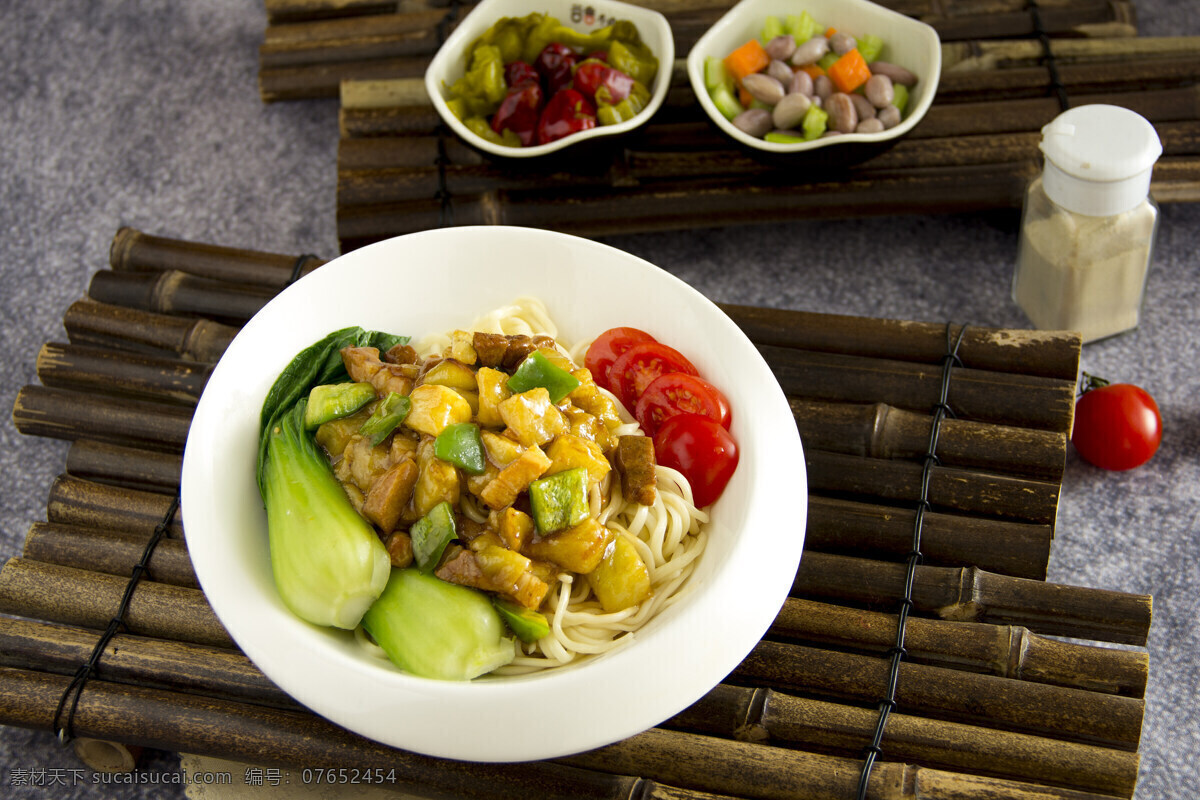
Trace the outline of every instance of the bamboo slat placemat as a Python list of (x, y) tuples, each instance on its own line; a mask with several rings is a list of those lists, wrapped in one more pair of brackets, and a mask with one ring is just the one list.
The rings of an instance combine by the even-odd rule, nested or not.
[[(406, 791), (490, 798), (853, 798), (887, 685), (920, 483), (922, 443), (929, 435), (948, 333), (957, 326), (728, 306), (724, 309), (760, 347), (787, 393), (805, 442), (810, 486), (806, 550), (792, 590), (770, 631), (736, 670), (699, 702), (657, 728), (589, 753), (527, 765), (487, 765), (445, 761), (402, 752), (359, 738), (305, 711), (263, 677), (233, 644), (197, 587), (173, 505), (189, 418), (210, 370), (242, 323), (294, 276), (322, 266), (321, 260), (157, 238), (124, 228), (114, 240), (111, 269), (96, 272), (86, 297), (65, 310), (66, 343), (48, 343), (38, 357), (39, 384), (23, 388), (14, 405), (14, 422), (23, 433), (72, 441), (64, 471), (50, 488), (45, 521), (31, 525), (23, 553), (0, 568), (0, 637), (0, 723), (53, 731), (62, 721), (60, 702), (121, 602), (150, 537), (163, 536), (129, 598), (124, 626), (106, 644), (94, 674), (68, 706), (73, 734), (281, 767), (383, 768)], [(946, 418), (927, 486), (922, 563), (916, 567), (894, 702), (865, 796), (876, 798), (1132, 798), (1137, 775), (1151, 608), (1150, 597), (1045, 582), (1081, 347), (1077, 335), (970, 327), (963, 334), (947, 400), (957, 416)]]
[[(883, 4), (933, 25), (943, 40), (943, 70), (935, 103), (925, 119), (903, 140), (853, 165), (835, 164), (837, 149), (786, 159), (741, 148), (706, 119), (678, 61), (673, 68), (673, 87), (663, 108), (641, 129), (618, 140), (601, 140), (534, 163), (491, 158), (462, 143), (439, 122), (420, 78), (442, 38), (472, 6), (433, 0), (344, 5), (343, 0), (283, 0), (268, 4), (269, 21), (259, 53), (260, 94), (266, 102), (333, 96), (341, 98), (337, 209), (338, 238), (343, 252), (382, 238), (446, 224), (513, 224), (595, 236), (783, 221), (799, 217), (831, 218), (956, 212), (1019, 208), (1027, 182), (1040, 171), (1039, 130), (1066, 106), (1100, 102), (1130, 107), (1154, 123), (1165, 146), (1151, 189), (1159, 203), (1200, 201), (1200, 37), (1138, 38), (1132, 3), (1059, 0), (1038, 5), (1027, 0), (886, 0)], [(645, 0), (669, 17), (680, 55), (732, 4), (726, 0)]]

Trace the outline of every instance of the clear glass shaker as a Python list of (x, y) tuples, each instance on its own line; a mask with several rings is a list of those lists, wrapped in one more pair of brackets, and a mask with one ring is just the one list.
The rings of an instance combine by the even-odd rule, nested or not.
[(1043, 173), (1027, 187), (1012, 292), (1013, 299), (1037, 329), (1081, 331), (1085, 343), (1133, 330), (1139, 324), (1159, 213), (1149, 191), (1152, 169), (1163, 149), (1153, 125), (1135, 112), (1116, 106), (1096, 104), (1069, 109), (1042, 129)]

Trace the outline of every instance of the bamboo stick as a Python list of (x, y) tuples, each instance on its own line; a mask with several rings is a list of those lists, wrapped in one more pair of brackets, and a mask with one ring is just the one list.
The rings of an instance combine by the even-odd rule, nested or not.
[[(935, 466), (932, 470), (927, 499), (937, 508), (1050, 525), (1056, 520), (1061, 484), (964, 469)], [(919, 500), (923, 466), (914, 462), (867, 458), (809, 449), (805, 453), (809, 491), (839, 497), (861, 498), (866, 497), (915, 503)]]
[(18, 431), (25, 434), (70, 440), (86, 438), (108, 443), (169, 452), (181, 452), (185, 443), (192, 412), (188, 408), (127, 398), (118, 398), (90, 392), (86, 393), (30, 385), (19, 390), (14, 406), (13, 419)]
[[(34, 523), (26, 536), (22, 557), (28, 560), (125, 577), (129, 577), (133, 567), (140, 561), (150, 535), (54, 523)], [(186, 546), (181, 540), (164, 538), (158, 542), (147, 565), (147, 577), (154, 582), (199, 589), (199, 584), (192, 567)]]
[[(923, 458), (928, 451), (933, 421), (931, 416), (880, 403), (837, 403), (790, 397), (789, 403), (803, 441), (808, 445), (824, 450), (878, 458)], [(948, 418), (940, 424), (937, 453), (940, 463), (950, 466), (976, 467), (1049, 480), (1061, 480), (1065, 465), (1066, 433)]]
[(181, 482), (182, 461), (178, 455), (103, 443), (85, 439), (77, 439), (70, 444), (66, 459), (66, 472), (73, 478), (154, 493), (173, 494), (177, 492)]
[(216, 363), (237, 332), (237, 328), (221, 324), (208, 319), (188, 319), (86, 300), (72, 303), (65, 314), (63, 323), (72, 344), (105, 347), (155, 355), (171, 355), (187, 360)]
[[(1043, 637), (1020, 626), (938, 620), (910, 615), (906, 625), (905, 645), (910, 661), (1016, 679), (1140, 698), (1144, 695), (1149, 669), (1148, 654), (1144, 651), (1095, 646)], [(881, 653), (896, 644), (897, 614), (852, 608), (799, 598), (788, 598), (771, 626), (770, 635), (829, 647)]]
[[(122, 686), (99, 680), (90, 682), (75, 712), (74, 727), (77, 734), (107, 739), (152, 741), (156, 746), (269, 766), (292, 767), (332, 764), (349, 768), (376, 769), (395, 775), (397, 788), (484, 800), (627, 800), (634, 797), (655, 797), (664, 800), (720, 800), (713, 786), (730, 784), (739, 797), (801, 796), (815, 800), (844, 800), (856, 783), (860, 765), (854, 760), (720, 740), (655, 729), (609, 747), (554, 762), (496, 765), (429, 759), (364, 740), (310, 714), (203, 698), (155, 689)], [(1102, 800), (1100, 795), (881, 762), (873, 769), (868, 795), (873, 800), (962, 800), (985, 795), (996, 800)], [(0, 722), (49, 731), (55, 709), (69, 679), (26, 670), (4, 669), (0, 671)], [(650, 777), (633, 778), (620, 772), (639, 773)], [(691, 786), (663, 785), (673, 779)], [(748, 769), (756, 778), (747, 785)]]
[[(60, 475), (52, 482), (47, 503), (47, 522), (141, 534), (147, 536), (164, 520), (174, 499), (174, 495), (142, 491), (86, 481), (67, 475)], [(183, 538), (182, 514), (177, 512), (168, 526), (167, 535), (177, 539)]]
[(436, 28), (447, 15), (443, 9), (413, 11), (409, 13), (346, 17), (268, 27), (258, 53), (260, 70), (350, 61), (361, 61), (433, 55), (440, 45)]
[[(900, 665), (895, 712), (1134, 752), (1138, 745), (1145, 704), (1139, 699), (1018, 680), (904, 661)], [(731, 674), (733, 681), (833, 700), (875, 705), (886, 695), (890, 660), (877, 657), (773, 642), (763, 640)]]
[[(912, 598), (915, 610), (936, 615), (941, 619), (1020, 625), (1039, 633), (1145, 646), (1151, 621), (1151, 597), (993, 574), (974, 567), (960, 568), (917, 566)], [(904, 595), (906, 565), (817, 552), (806, 552), (801, 560), (792, 593), (802, 597), (893, 607)]]
[[(911, 410), (928, 412), (937, 404), (942, 382), (942, 369), (934, 366), (848, 355), (809, 352), (760, 344), (758, 349), (771, 368), (785, 393), (796, 397), (856, 403), (881, 402)], [(957, 416), (1004, 425), (1014, 425), (1059, 432), (1071, 431), (1076, 382), (956, 367), (950, 380), (947, 401)]]
[(188, 361), (123, 353), (104, 348), (54, 343), (44, 344), (37, 357), (36, 366), (38, 377), (46, 387), (119, 395), (189, 406), (196, 404), (211, 373), (212, 365)]
[(1050, 39), (1046, 44), (1034, 39), (986, 40), (963, 42), (950, 42), (942, 45), (942, 74), (970, 71), (1039, 66), (1045, 62), (1047, 45), (1056, 64), (1062, 65), (1104, 61), (1139, 60), (1185, 56), (1200, 52), (1200, 36), (1153, 37), (1139, 36), (1126, 38), (1096, 39), (1076, 39), (1060, 38)]
[[(1131, 797), (1136, 783), (1139, 759), (1136, 753), (997, 730), (903, 714), (890, 715), (881, 746), (889, 758), (928, 767)], [(802, 747), (840, 755), (856, 756), (870, 742), (878, 719), (878, 711), (790, 695), (770, 689), (753, 689), (722, 684), (667, 724), (691, 732)]]
[[(100, 676), (107, 681), (138, 686), (158, 688), (280, 708), (299, 708), (298, 704), (261, 673), (240, 651), (214, 646), (118, 633), (103, 650), (100, 661)], [(68, 676), (87, 660), (96, 644), (95, 630), (31, 620), (0, 618), (0, 666), (40, 670)]]
[(157, 313), (206, 316), (221, 322), (245, 322), (273, 296), (274, 292), (251, 285), (242, 285), (196, 277), (177, 270), (147, 273), (107, 271), (103, 270), (94, 274), (89, 289), (89, 297), (93, 300)]
[(321, 258), (309, 255), (292, 256), (246, 249), (199, 243), (147, 234), (127, 226), (119, 229), (110, 247), (110, 267), (115, 271), (141, 271), (162, 272), (175, 270), (199, 277), (235, 283), (242, 282), (281, 289), (294, 278), (302, 277), (325, 263)]
[[(1039, 580), (1045, 579), (1053, 530), (1051, 526), (953, 514), (928, 512), (923, 515), (922, 551), (928, 564), (977, 567), (988, 571)], [(915, 513), (913, 509), (833, 498), (812, 494), (809, 500), (805, 547), (817, 551), (889, 558), (904, 557), (911, 550)]]
[[(946, 324), (873, 318), (741, 305), (722, 304), (721, 308), (753, 342), (764, 345), (937, 364), (960, 334), (960, 326), (952, 326), (948, 334)], [(957, 353), (964, 365), (976, 369), (1016, 373), (1077, 381), (1081, 351), (1081, 338), (1077, 332), (1000, 329), (970, 325), (962, 336)]]
[(269, 24), (303, 21), (333, 17), (341, 17), (359, 14), (380, 14), (396, 11), (400, 0), (264, 0)]
[[(116, 613), (129, 578), (55, 565), (15, 557), (8, 560), (0, 571), (0, 611), (20, 616), (99, 630), (105, 628)], [(222, 647), (235, 647), (234, 643), (217, 618), (200, 590), (143, 580), (139, 582), (132, 596), (125, 619), (126, 629), (131, 633), (165, 639), (173, 639)]]

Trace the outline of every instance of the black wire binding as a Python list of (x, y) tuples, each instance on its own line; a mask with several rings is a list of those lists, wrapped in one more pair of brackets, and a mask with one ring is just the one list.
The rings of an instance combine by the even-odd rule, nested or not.
[(1050, 40), (1041, 20), (1040, 10), (1036, 0), (1027, 0), (1026, 7), (1030, 14), (1033, 23), (1034, 33), (1041, 44), (1043, 53), (1043, 60), (1047, 68), (1050, 79), (1050, 87), (1054, 92), (1058, 100), (1061, 112), (1070, 109), (1069, 100), (1066, 89), (1059, 75)]
[(906, 626), (913, 604), (912, 597), (917, 567), (923, 560), (921, 541), (924, 516), (929, 509), (928, 493), (933, 467), (940, 463), (936, 451), (942, 421), (948, 416), (955, 416), (947, 401), (953, 366), (963, 366), (958, 354), (967, 326), (962, 325), (955, 340), (951, 337), (952, 324), (946, 325), (946, 352), (942, 359), (942, 379), (938, 403), (934, 405), (929, 441), (924, 458), (920, 490), (912, 534), (911, 548), (907, 556), (903, 594), (900, 604), (895, 643), (886, 653), (889, 660), (889, 671), (884, 699), (878, 705), (879, 717), (870, 743), (863, 748), (863, 765), (857, 790), (857, 800), (865, 800), (871, 771), (882, 750), (881, 744), (888, 718), (897, 705), (895, 697), (898, 683), (900, 665), (907, 652), (905, 645)]
[[(446, 149), (446, 137), (450, 134), (444, 123), (439, 123), (436, 130), (437, 140), (437, 155), (435, 161), (438, 179), (438, 187), (434, 198), (439, 202), (438, 227), (453, 226), (454, 218), (453, 197), (448, 187), (446, 167), (450, 164)], [(438, 47), (444, 44), (450, 26), (457, 20), (460, 9), (460, 0), (451, 0), (448, 11), (437, 23), (436, 32)]]
[(290, 286), (302, 277), (302, 272), (304, 268), (310, 260), (314, 260), (318, 258), (316, 255), (309, 253), (299, 255), (294, 263), (292, 271), (289, 278), (283, 288)]
[[(121, 629), (127, 627), (124, 620), (136, 586), (146, 571), (153, 551), (169, 529), (179, 508), (180, 500), (177, 493), (162, 520), (156, 527), (143, 552), (139, 561), (133, 568), (118, 608), (87, 659), (79, 668), (60, 699), (53, 716), (53, 729), (60, 744), (65, 746), (74, 739), (73, 722), (77, 706), (85, 684), (96, 673), (101, 656), (111, 640)], [(61, 720), (65, 709), (66, 713), (65, 725)]]

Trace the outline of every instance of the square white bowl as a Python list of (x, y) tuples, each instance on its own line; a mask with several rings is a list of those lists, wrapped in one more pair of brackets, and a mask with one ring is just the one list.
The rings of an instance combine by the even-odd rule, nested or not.
[[(924, 117), (934, 99), (941, 73), (941, 47), (939, 35), (929, 25), (866, 0), (743, 0), (720, 18), (696, 43), (687, 56), (687, 70), (690, 83), (702, 107), (717, 126), (734, 139), (751, 148), (772, 153), (796, 153), (849, 144), (881, 144), (905, 135)], [(716, 107), (707, 90), (704, 77), (704, 66), (707, 55), (723, 58), (750, 39), (758, 37), (768, 16), (782, 17), (807, 11), (825, 28), (832, 27), (855, 36), (872, 34), (884, 40), (882, 59), (905, 67), (918, 76), (918, 83), (911, 89), (905, 116), (898, 125), (879, 133), (851, 133), (799, 143), (775, 143), (751, 136), (735, 127)]]
[[(425, 73), (426, 89), (439, 116), (465, 142), (488, 153), (509, 158), (532, 158), (549, 154), (585, 141), (626, 133), (644, 124), (662, 104), (670, 87), (675, 51), (673, 38), (669, 23), (661, 13), (617, 0), (590, 0), (585, 4), (575, 0), (482, 0), (458, 25), (436, 53)], [(534, 12), (539, 12), (556, 18), (565, 25), (582, 33), (589, 33), (622, 19), (635, 23), (642, 40), (659, 60), (659, 67), (653, 85), (648, 87), (651, 97), (645, 108), (633, 118), (617, 124), (596, 127), (567, 136), (550, 143), (525, 147), (511, 147), (491, 142), (473, 133), (450, 111), (445, 99), (446, 92), (465, 72), (467, 47), (503, 17), (522, 17)], [(589, 18), (582, 13), (585, 8), (594, 12)]]

